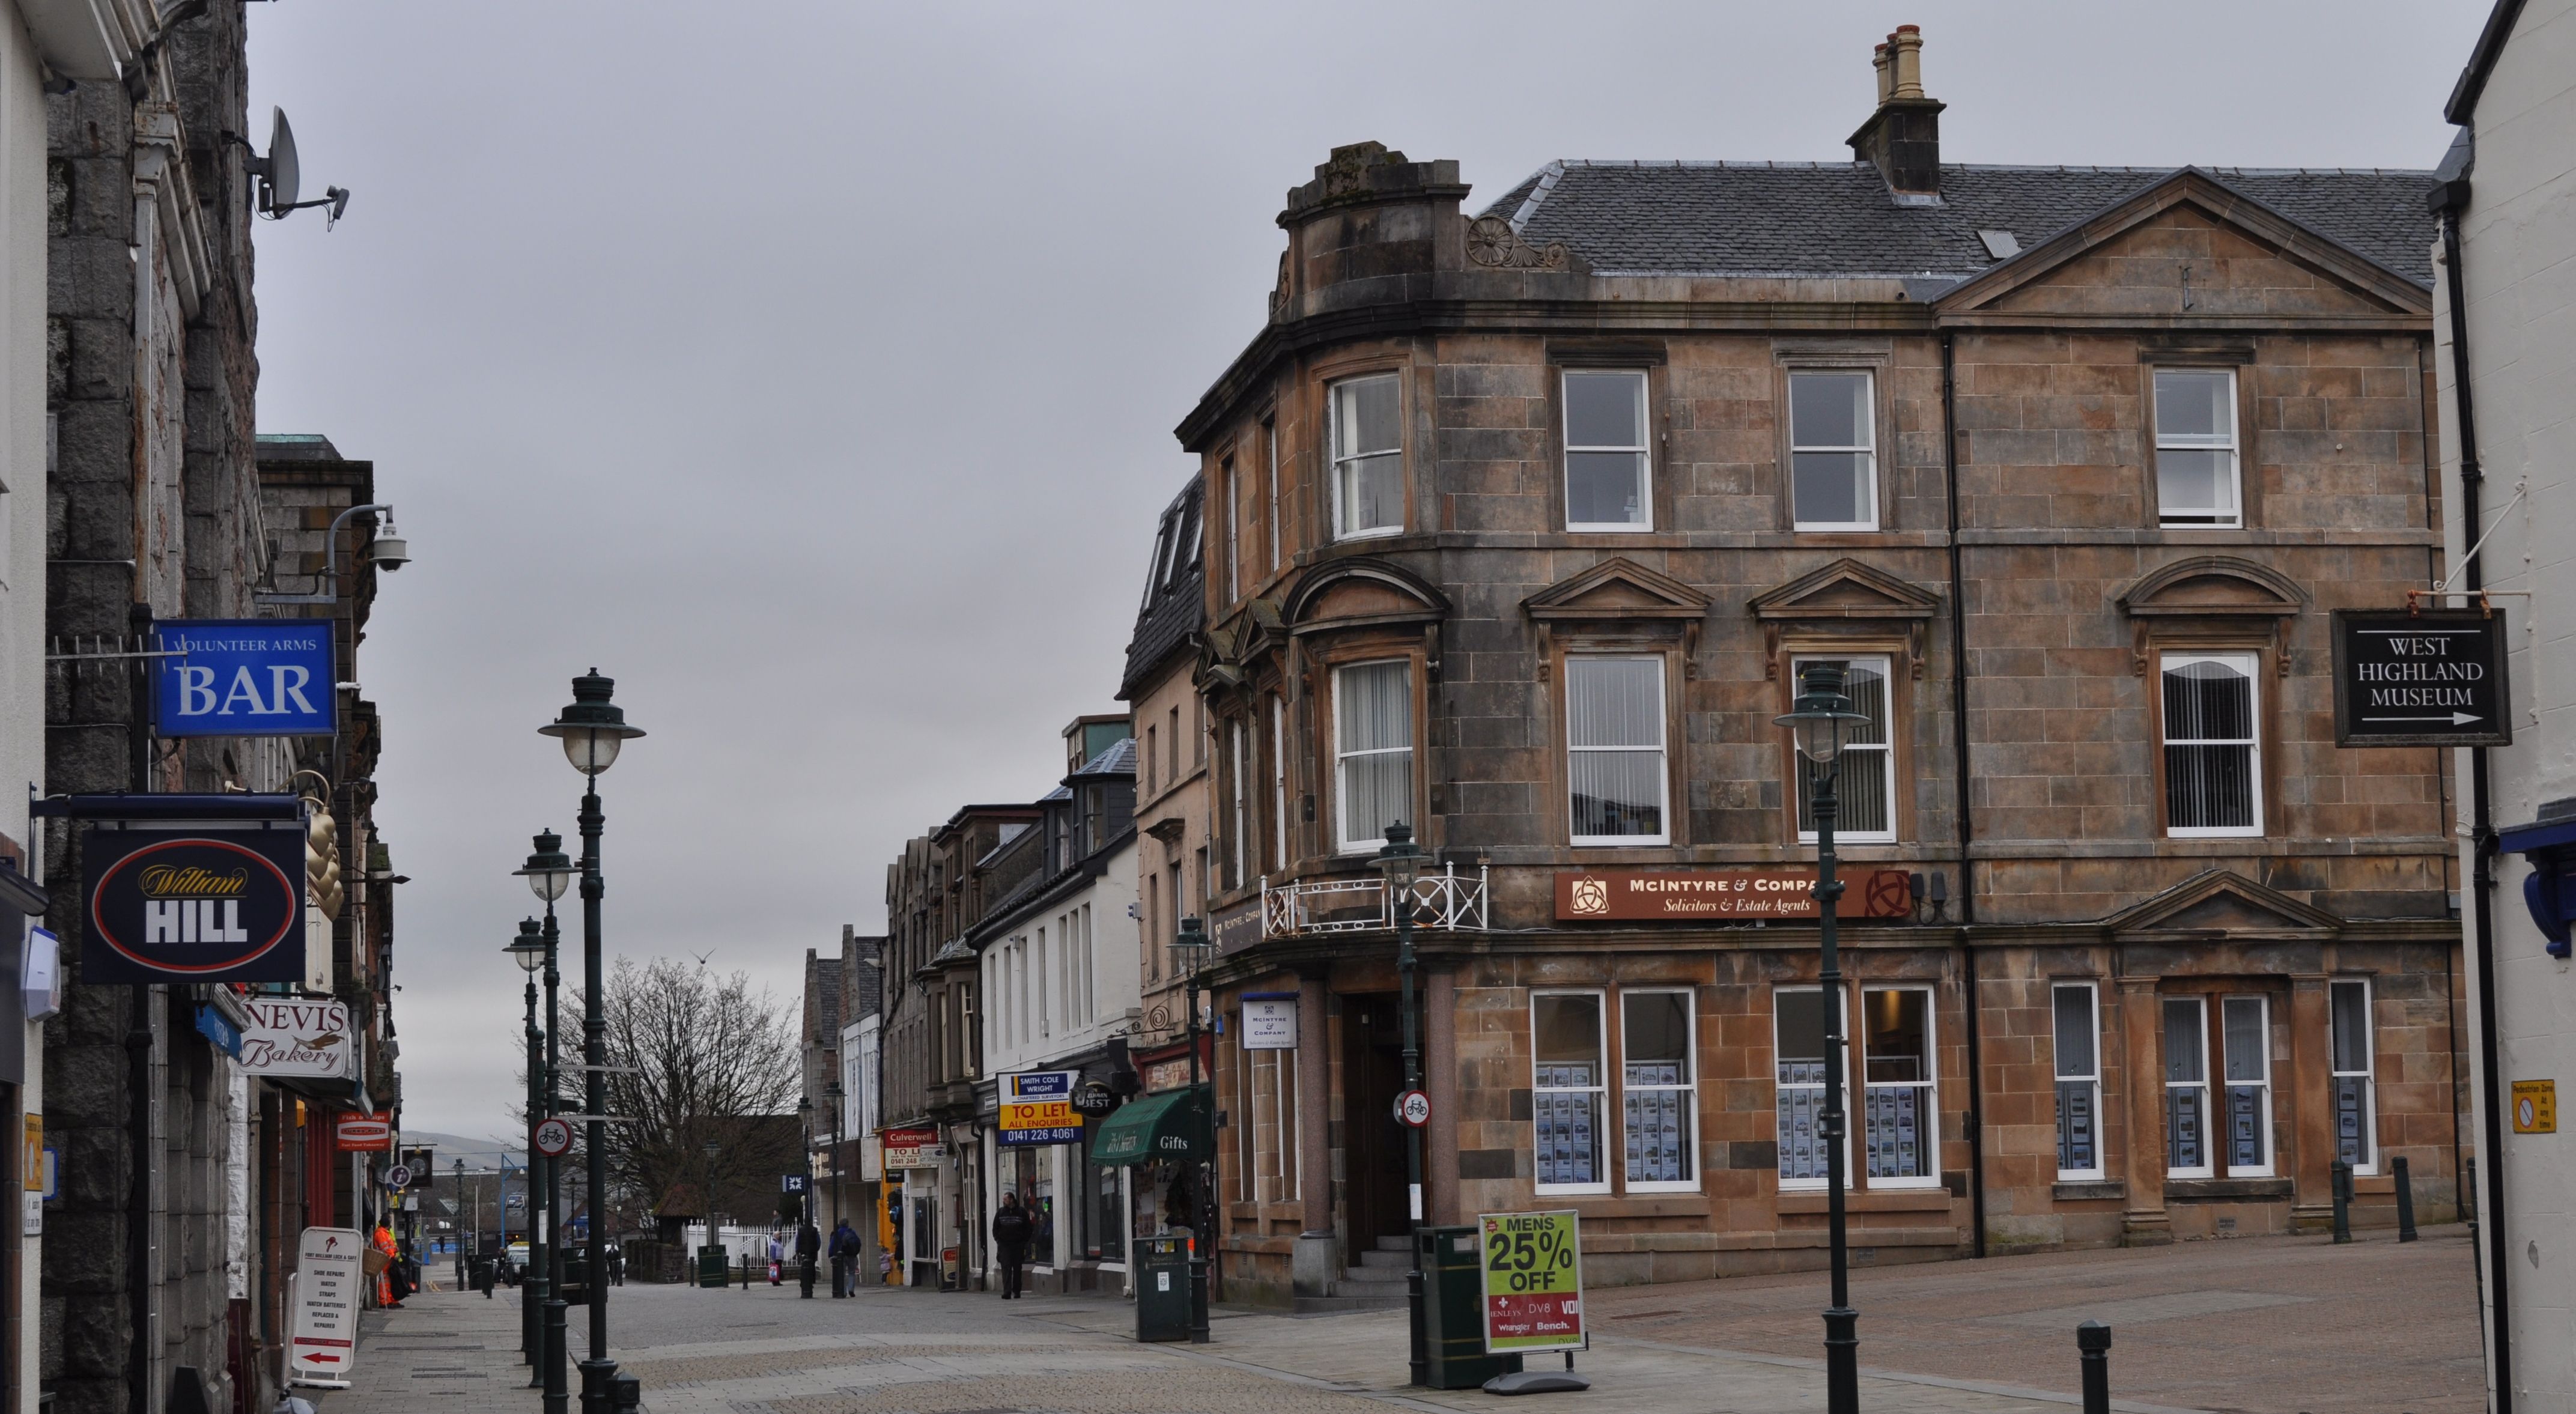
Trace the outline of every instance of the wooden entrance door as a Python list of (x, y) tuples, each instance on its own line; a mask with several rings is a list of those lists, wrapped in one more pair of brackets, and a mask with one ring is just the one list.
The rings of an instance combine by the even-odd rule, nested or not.
[(1398, 997), (1392, 993), (1345, 996), (1342, 1000), (1343, 1074), (1342, 1129), (1345, 1215), (1350, 1247), (1354, 1254), (1375, 1247), (1375, 1238), (1405, 1236), (1410, 1230), (1405, 1139), (1402, 1127), (1393, 1117), (1393, 1104), (1403, 1087), (1402, 1034)]

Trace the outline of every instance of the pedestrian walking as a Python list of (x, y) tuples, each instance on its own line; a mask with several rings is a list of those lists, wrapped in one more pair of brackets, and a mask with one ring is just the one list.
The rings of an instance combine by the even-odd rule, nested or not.
[(818, 1265), (823, 1246), (821, 1234), (809, 1219), (802, 1224), (796, 1238), (796, 1250), (801, 1298), (808, 1299), (813, 1297)]
[(1006, 1193), (989, 1227), (1003, 1277), (1002, 1299), (1016, 1299), (1022, 1295), (1022, 1272), (1034, 1226), (1021, 1205), (1016, 1193)]
[(774, 1287), (781, 1284), (786, 1248), (781, 1235), (774, 1230), (768, 1240), (767, 1254), (768, 1258), (768, 1281)]
[(847, 1219), (843, 1218), (838, 1223), (830, 1239), (829, 1254), (832, 1269), (833, 1297), (837, 1299), (854, 1295), (857, 1262), (861, 1246), (859, 1236)]

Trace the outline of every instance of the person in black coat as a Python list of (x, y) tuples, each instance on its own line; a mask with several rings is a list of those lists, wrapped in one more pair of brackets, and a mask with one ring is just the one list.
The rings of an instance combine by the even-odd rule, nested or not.
[(800, 1295), (804, 1299), (812, 1299), (817, 1275), (817, 1260), (822, 1250), (821, 1234), (810, 1219), (801, 1224), (796, 1241)]
[(855, 1295), (856, 1265), (862, 1245), (859, 1235), (846, 1218), (839, 1221), (829, 1239), (827, 1252), (832, 1268), (834, 1298), (841, 1298)]
[(1022, 1273), (1034, 1227), (1015, 1193), (1006, 1193), (989, 1229), (1003, 1276), (1002, 1299), (1014, 1299), (1022, 1295)]

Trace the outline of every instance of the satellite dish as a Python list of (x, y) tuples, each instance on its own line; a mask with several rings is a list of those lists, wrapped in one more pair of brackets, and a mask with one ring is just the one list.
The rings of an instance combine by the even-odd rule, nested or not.
[(272, 134), (263, 174), (265, 189), (261, 206), (273, 217), (281, 217), (296, 206), (300, 184), (300, 173), (297, 152), (290, 124), (282, 108), (273, 108)]

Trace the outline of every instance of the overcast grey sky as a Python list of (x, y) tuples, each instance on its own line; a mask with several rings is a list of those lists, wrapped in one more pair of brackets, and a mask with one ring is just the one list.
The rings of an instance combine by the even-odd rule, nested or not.
[(276, 103), (294, 118), (308, 187), (348, 185), (356, 198), (337, 232), (309, 212), (260, 231), (260, 429), (328, 434), (346, 455), (372, 459), (417, 562), (385, 583), (360, 673), (386, 720), (380, 821), (401, 872), (397, 1010), (410, 1127), (482, 1136), (505, 1128), (521, 980), (499, 951), (532, 901), (512, 870), (541, 826), (572, 832), (579, 779), (536, 731), (568, 698), (568, 678), (596, 663), (647, 736), (605, 778), (611, 950), (703, 953), (793, 994), (804, 948), (836, 949), (842, 923), (880, 926), (884, 866), (903, 840), (968, 800), (1033, 798), (1061, 774), (1056, 731), (1076, 713), (1110, 710), (1156, 512), (1192, 470), (1169, 431), (1260, 324), (1282, 239), (1271, 218), (1333, 145), (1375, 138), (1418, 159), (1457, 158), (1480, 204), (1555, 157), (1838, 160), (1874, 100), (1870, 47), (1897, 23), (1919, 23), (1950, 162), (2429, 167), (2450, 139), (2438, 112), (2487, 8), (2483, 0), (2373, 4), (1389, 4), (1107, 6), (527, 0), (282, 0), (252, 7), (254, 131)]

